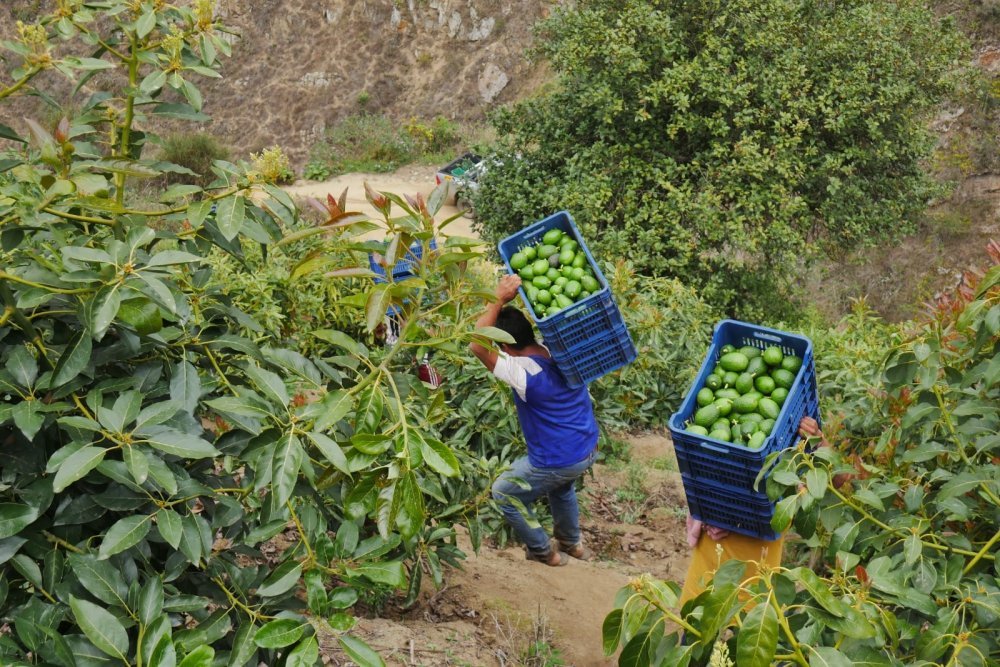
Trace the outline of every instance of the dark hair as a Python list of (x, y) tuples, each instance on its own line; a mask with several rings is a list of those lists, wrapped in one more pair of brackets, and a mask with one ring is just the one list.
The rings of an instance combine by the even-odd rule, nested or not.
[(495, 323), (496, 327), (508, 333), (513, 337), (515, 342), (510, 346), (519, 350), (536, 343), (532, 325), (525, 315), (518, 308), (511, 306), (505, 306), (500, 310)]

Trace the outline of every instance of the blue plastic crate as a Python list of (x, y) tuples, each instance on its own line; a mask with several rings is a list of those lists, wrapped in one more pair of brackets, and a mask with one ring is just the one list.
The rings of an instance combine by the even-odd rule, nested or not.
[(604, 336), (587, 344), (562, 352), (551, 352), (553, 359), (570, 387), (580, 387), (635, 360), (637, 352), (627, 329), (623, 325)]
[[(423, 245), (421, 241), (415, 241), (403, 255), (396, 260), (391, 272), (393, 280), (397, 282), (412, 277), (415, 273), (415, 265), (422, 261)], [(369, 262), (371, 271), (376, 274), (374, 281), (380, 283), (386, 283), (386, 270), (382, 263), (375, 253), (369, 253)], [(435, 239), (431, 238), (428, 245), (431, 250), (436, 250), (437, 246)]]
[(773, 530), (770, 524), (774, 509), (774, 505), (765, 494), (733, 490), (707, 482), (699, 481), (682, 475), (689, 511), (691, 516), (707, 524), (752, 537), (772, 541), (781, 536)]
[[(798, 424), (802, 417), (808, 415), (819, 421), (819, 404), (811, 340), (803, 336), (732, 320), (724, 320), (717, 325), (711, 345), (697, 377), (677, 412), (672, 415), (669, 426), (680, 471), (687, 477), (701, 481), (709, 481), (724, 485), (733, 490), (752, 491), (754, 483), (768, 455), (794, 445), (798, 440)], [(786, 354), (794, 354), (802, 358), (803, 363), (783, 404), (771, 433), (760, 448), (756, 450), (686, 431), (685, 425), (692, 417), (697, 408), (696, 395), (721, 356), (721, 348), (728, 343), (738, 348), (747, 345), (762, 349), (773, 345), (779, 347)]]
[(506, 238), (499, 243), (499, 251), (509, 273), (515, 273), (509, 263), (510, 257), (523, 248), (534, 245), (550, 230), (556, 228), (571, 236), (583, 251), (599, 285), (599, 289), (586, 298), (554, 314), (539, 319), (534, 312), (523, 288), (519, 291), (528, 311), (550, 350), (554, 352), (562, 352), (581, 347), (608, 336), (617, 329), (626, 326), (610, 291), (607, 281), (597, 265), (568, 212), (560, 211)]

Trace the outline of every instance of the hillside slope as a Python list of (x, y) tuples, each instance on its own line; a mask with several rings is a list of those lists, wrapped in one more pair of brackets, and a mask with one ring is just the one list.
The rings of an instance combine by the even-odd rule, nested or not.
[(317, 2), (277, 0), (222, 0), (217, 7), (242, 33), (222, 79), (205, 86), (206, 110), (214, 119), (207, 129), (243, 152), (278, 143), (285, 147), (294, 161), (300, 162), (321, 133), (346, 115), (364, 110), (400, 118), (441, 116), (458, 120), (480, 119), (491, 106), (511, 100), (533, 87), (532, 70), (525, 58), (531, 27), (546, 11), (546, 3), (529, 0), (328, 0)]

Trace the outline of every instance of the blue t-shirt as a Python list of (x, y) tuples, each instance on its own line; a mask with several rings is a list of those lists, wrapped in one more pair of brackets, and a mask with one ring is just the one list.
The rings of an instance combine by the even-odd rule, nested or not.
[(553, 361), (545, 356), (513, 357), (501, 354), (494, 369), (494, 375), (512, 387), (519, 420), (526, 440), (529, 460), (533, 466), (541, 468), (556, 468), (569, 466), (584, 460), (596, 447), (598, 439), (598, 428), (587, 386), (570, 388)]

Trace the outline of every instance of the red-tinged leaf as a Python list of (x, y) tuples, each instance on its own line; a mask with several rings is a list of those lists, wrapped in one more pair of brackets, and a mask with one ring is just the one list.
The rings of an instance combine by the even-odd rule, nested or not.
[(866, 570), (862, 565), (857, 565), (855, 569), (855, 573), (858, 579), (864, 586), (868, 586), (870, 580)]

